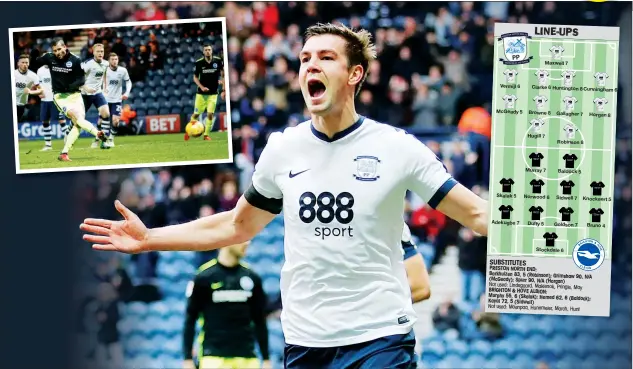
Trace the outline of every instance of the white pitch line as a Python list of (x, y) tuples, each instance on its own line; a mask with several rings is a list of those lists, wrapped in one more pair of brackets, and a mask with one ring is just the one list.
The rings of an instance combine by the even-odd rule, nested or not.
[(527, 225), (516, 225), (516, 227), (536, 228), (551, 228), (570, 229), (585, 229), (588, 227), (563, 227), (549, 226), (545, 226)]
[(500, 145), (496, 145), (494, 146), (500, 148), (533, 149), (555, 150), (568, 150), (589, 151), (602, 151), (609, 152), (612, 150), (608, 149), (600, 149), (582, 148), (578, 148), (556, 147), (552, 147), (530, 146), (514, 146)]
[(580, 40), (576, 41), (571, 40), (551, 39), (541, 38), (537, 38), (539, 39), (529, 39), (529, 42), (548, 42), (564, 44), (568, 43), (577, 44), (586, 44), (597, 45), (608, 44), (608, 42), (604, 41), (584, 41)]
[(506, 255), (511, 256), (521, 256), (540, 257), (552, 257), (565, 258), (569, 258), (569, 255), (558, 255), (552, 254), (554, 255), (546, 254), (537, 254), (509, 253), (501, 253), (494, 256), (502, 256)]

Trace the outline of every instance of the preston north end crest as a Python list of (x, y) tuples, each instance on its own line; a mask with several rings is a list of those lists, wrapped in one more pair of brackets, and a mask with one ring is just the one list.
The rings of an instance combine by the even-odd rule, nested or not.
[(529, 63), (529, 62), (533, 57), (528, 55), (528, 41), (531, 37), (527, 33), (521, 32), (511, 33), (501, 35), (498, 41), (502, 41), (505, 59), (501, 58), (498, 60), (507, 65), (512, 65)]
[(378, 169), (380, 161), (377, 157), (371, 156), (359, 156), (354, 159), (356, 163), (356, 174), (354, 174), (354, 178), (361, 181), (375, 181), (380, 177), (378, 174)]

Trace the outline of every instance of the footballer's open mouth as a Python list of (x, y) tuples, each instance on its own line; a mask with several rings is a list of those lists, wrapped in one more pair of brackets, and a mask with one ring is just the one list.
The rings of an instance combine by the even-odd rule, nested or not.
[(314, 79), (313, 80), (309, 80), (307, 84), (309, 95), (314, 99), (324, 96), (326, 90), (326, 86), (321, 81)]

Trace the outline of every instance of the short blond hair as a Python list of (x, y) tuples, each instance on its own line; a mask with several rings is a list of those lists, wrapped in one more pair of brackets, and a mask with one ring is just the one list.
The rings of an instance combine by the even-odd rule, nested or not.
[(104, 44), (101, 43), (97, 43), (93, 45), (93, 50), (98, 47), (105, 49), (104, 48)]
[(370, 61), (376, 59), (377, 53), (376, 48), (372, 41), (372, 36), (370, 32), (363, 29), (355, 30), (349, 28), (342, 24), (325, 23), (319, 23), (308, 28), (305, 33), (305, 41), (314, 36), (325, 35), (329, 34), (341, 37), (346, 41), (346, 52), (349, 63), (349, 67), (360, 65), (363, 69), (363, 75), (361, 80), (356, 87), (355, 95), (358, 94), (368, 75), (368, 69)]

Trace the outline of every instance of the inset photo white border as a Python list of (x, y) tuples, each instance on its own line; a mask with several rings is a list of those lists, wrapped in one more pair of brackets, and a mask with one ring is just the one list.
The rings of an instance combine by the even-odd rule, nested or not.
[[(12, 110), (14, 133), (14, 142), (16, 174), (47, 173), (121, 169), (128, 169), (152, 167), (186, 166), (191, 165), (224, 164), (233, 162), (232, 126), (231, 121), (230, 90), (229, 84), (228, 37), (225, 17), (215, 17), (211, 18), (181, 19), (175, 20), (131, 22), (105, 23), (33, 27), (8, 28), (12, 91)], [(89, 166), (81, 166), (80, 159), (72, 160), (73, 149), (70, 150), (69, 155), (72, 161), (69, 166), (33, 169), (22, 169), (20, 161), (20, 141), (19, 136), (20, 124), (17, 118), (17, 103), (15, 73), (16, 67), (14, 44), (14, 34), (22, 32), (66, 30), (150, 26), (169, 25), (199, 23), (210, 23), (213, 22), (221, 22), (224, 66), (224, 79), (223, 90), (225, 94), (226, 112), (223, 112), (225, 122), (224, 127), (227, 134), (228, 159), (217, 159), (201, 160), (198, 155), (197, 160), (177, 161), (149, 162), (133, 164), (120, 164)], [(51, 161), (59, 162), (57, 158), (62, 148), (58, 145), (51, 150)], [(192, 77), (185, 81), (191, 81), (192, 90), (198, 91), (193, 81), (193, 64), (191, 73), (185, 73)], [(191, 114), (187, 114), (187, 119), (180, 121), (183, 128), (188, 122)], [(182, 145), (187, 144), (184, 140), (184, 129), (181, 129), (182, 139)], [(116, 146), (108, 150), (94, 149), (94, 150), (111, 152), (116, 149)], [(51, 118), (51, 126), (59, 124)], [(202, 140), (202, 136), (189, 139), (191, 140)], [(191, 99), (195, 102), (195, 92)], [(218, 126), (217, 121), (213, 126)], [(204, 124), (204, 120), (198, 120)]]

